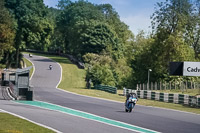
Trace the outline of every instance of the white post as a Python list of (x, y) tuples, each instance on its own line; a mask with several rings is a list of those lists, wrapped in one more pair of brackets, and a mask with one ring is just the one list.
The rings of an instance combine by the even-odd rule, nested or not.
[(148, 85), (147, 89), (149, 90), (149, 85), (150, 73), (152, 70), (150, 69), (148, 69)]

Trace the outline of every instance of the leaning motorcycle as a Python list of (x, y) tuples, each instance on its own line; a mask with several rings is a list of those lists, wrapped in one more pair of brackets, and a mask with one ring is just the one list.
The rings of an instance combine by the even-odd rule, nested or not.
[(133, 109), (136, 104), (137, 100), (138, 99), (132, 96), (130, 97), (129, 97), (125, 103), (125, 111), (128, 112), (132, 112)]

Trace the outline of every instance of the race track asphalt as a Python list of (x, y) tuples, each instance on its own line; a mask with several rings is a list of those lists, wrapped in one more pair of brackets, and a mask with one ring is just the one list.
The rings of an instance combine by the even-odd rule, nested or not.
[(133, 132), (125, 129), (119, 128), (101, 123), (85, 119), (71, 115), (69, 115), (55, 111), (43, 109), (44, 108), (39, 108), (22, 104), (17, 103), (15, 102), (3, 100), (4, 101), (0, 101), (0, 108), (7, 111), (24, 117), (27, 118), (32, 121), (36, 122), (40, 124), (45, 125), (54, 129), (57, 131), (65, 133), (103, 133), (101, 132), (110, 133), (128, 133)]
[[(29, 55), (25, 55), (34, 65), (36, 69), (34, 74), (31, 80), (31, 83), (34, 87), (34, 99), (37, 100), (55, 104), (59, 105), (73, 109), (82, 111), (86, 112), (114, 120), (119, 121), (160, 132), (169, 133), (200, 133), (200, 115), (171, 110), (164, 109), (151, 107), (147, 107), (138, 105), (135, 106), (134, 112), (130, 113), (125, 113), (124, 108), (124, 103), (116, 102), (100, 99), (88, 97), (70, 93), (57, 89), (56, 87), (60, 80), (61, 73), (61, 69), (59, 65), (51, 60), (50, 59), (34, 55), (31, 59), (27, 56)], [(95, 132), (99, 131), (102, 132), (113, 132), (118, 133), (133, 132), (131, 131), (111, 126), (104, 124), (100, 123), (90, 120), (85, 120), (74, 116), (64, 115), (54, 111), (48, 111), (54, 113), (47, 116), (53, 120), (51, 124), (47, 122), (44, 124), (56, 129), (61, 129), (58, 131), (66, 132), (66, 129), (70, 128), (72, 133), (81, 131), (85, 132), (86, 131), (80, 129), (91, 129), (87, 131), (91, 132), (97, 129)], [(42, 120), (45, 115), (45, 113), (37, 116), (41, 110), (44, 111), (44, 109), (35, 111), (38, 113), (31, 112), (34, 114), (32, 119), (37, 119), (38, 116), (41, 121), (38, 123), (42, 122)], [(59, 125), (61, 121), (72, 124), (68, 127), (58, 127), (55, 125)], [(4, 109), (8, 111), (12, 111), (12, 109), (7, 109), (3, 103), (4, 106), (0, 106), (0, 109)], [(47, 67), (51, 64), (53, 67), (52, 71)], [(23, 116), (23, 111), (18, 111), (18, 113)], [(79, 118), (81, 122), (78, 124)], [(31, 107), (32, 109), (37, 107)], [(27, 108), (30, 107), (26, 105)], [(28, 117), (28, 115), (24, 117)]]

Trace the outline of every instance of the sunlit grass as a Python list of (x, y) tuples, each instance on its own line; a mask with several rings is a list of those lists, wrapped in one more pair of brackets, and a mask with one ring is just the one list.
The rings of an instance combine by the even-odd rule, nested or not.
[[(170, 93), (176, 93), (183, 94), (187, 94), (191, 96), (193, 96), (200, 95), (200, 89), (186, 89), (182, 90), (178, 89), (173, 89), (169, 90), (157, 90), (157, 92)], [(151, 90), (154, 91), (156, 90)]]
[[(26, 67), (33, 66), (32, 63), (25, 58), (23, 58), (24, 61), (26, 65)], [(30, 71), (30, 77), (32, 75), (33, 71), (34, 68), (32, 67)]]
[(17, 117), (6, 113), (0, 113), (0, 133), (54, 133), (53, 131), (43, 127), (37, 125), (28, 121)]

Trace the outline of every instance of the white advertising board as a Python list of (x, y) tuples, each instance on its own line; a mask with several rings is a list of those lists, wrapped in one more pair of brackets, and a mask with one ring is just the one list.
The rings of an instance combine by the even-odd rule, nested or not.
[(184, 62), (183, 67), (183, 76), (200, 76), (200, 62)]

